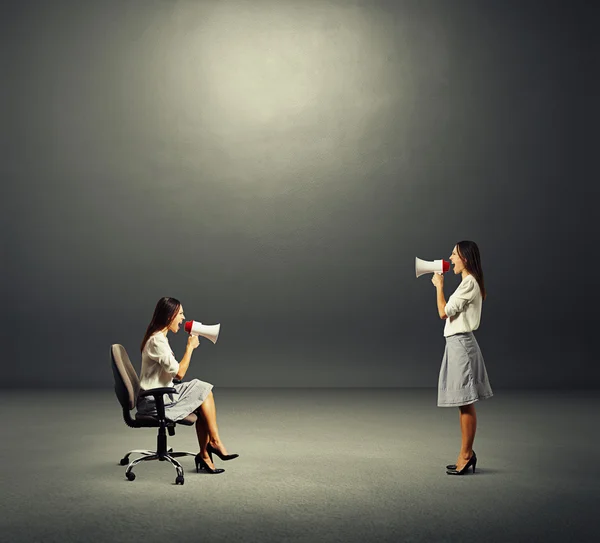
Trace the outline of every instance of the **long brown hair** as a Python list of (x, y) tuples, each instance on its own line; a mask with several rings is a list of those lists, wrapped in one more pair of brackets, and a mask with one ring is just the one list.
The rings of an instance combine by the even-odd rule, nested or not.
[(457, 243), (458, 253), (462, 261), (463, 261), (468, 272), (472, 274), (478, 282), (483, 299), (485, 300), (486, 296), (486, 292), (480, 254), (477, 244), (472, 241), (465, 240)]
[(143, 351), (145, 345), (151, 335), (158, 331), (162, 330), (167, 327), (176, 316), (179, 310), (181, 303), (176, 299), (167, 297), (163, 297), (158, 302), (155, 308), (153, 316), (151, 321), (147, 328), (145, 335), (141, 344), (141, 351)]

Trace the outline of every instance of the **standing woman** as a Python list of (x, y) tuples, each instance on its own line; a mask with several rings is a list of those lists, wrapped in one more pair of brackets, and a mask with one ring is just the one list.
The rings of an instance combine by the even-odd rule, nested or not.
[(434, 273), (432, 281), (437, 291), (437, 305), (440, 318), (446, 320), (444, 331), (446, 343), (439, 376), (438, 393), (438, 407), (458, 407), (462, 439), (461, 449), (455, 464), (448, 465), (446, 473), (452, 475), (464, 475), (472, 465), (474, 473), (477, 460), (473, 447), (477, 423), (475, 402), (493, 396), (482, 354), (473, 332), (479, 328), (482, 306), (482, 302), (486, 297), (483, 274), (478, 246), (472, 241), (460, 241), (454, 248), (450, 257), (456, 275), (461, 274), (462, 282), (446, 302), (443, 289), (444, 279), (442, 274)]
[[(193, 413), (197, 414), (196, 430), (200, 451), (195, 458), (197, 472), (202, 468), (210, 474), (223, 473), (223, 469), (215, 469), (212, 459), (213, 452), (223, 460), (230, 460), (240, 455), (234, 454), (228, 455), (224, 445), (221, 441), (216, 420), (216, 409), (212, 391), (213, 385), (196, 379), (177, 384), (173, 384), (173, 377), (182, 380), (188, 369), (193, 351), (199, 346), (198, 336), (189, 336), (184, 356), (179, 363), (176, 359), (167, 338), (168, 332), (177, 333), (185, 317), (181, 303), (177, 299), (164, 297), (158, 301), (151, 321), (141, 344), (142, 362), (140, 381), (141, 388), (145, 390), (162, 387), (174, 387), (177, 391), (169, 399), (165, 398), (165, 410), (166, 418), (173, 421), (178, 421)], [(137, 409), (140, 414), (156, 415), (155, 399), (148, 397), (138, 399)]]

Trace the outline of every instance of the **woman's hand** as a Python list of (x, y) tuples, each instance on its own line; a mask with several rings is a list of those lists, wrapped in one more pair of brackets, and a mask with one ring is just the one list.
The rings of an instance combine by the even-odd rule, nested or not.
[(436, 272), (435, 272), (432, 277), (432, 283), (437, 287), (443, 288), (444, 284), (444, 278), (443, 274)]
[(187, 348), (192, 350), (196, 349), (199, 345), (200, 342), (198, 336), (197, 336), (190, 334), (187, 341)]

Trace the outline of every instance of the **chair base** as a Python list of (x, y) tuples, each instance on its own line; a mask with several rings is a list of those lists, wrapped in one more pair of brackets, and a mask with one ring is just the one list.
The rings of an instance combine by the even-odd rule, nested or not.
[[(120, 465), (124, 465), (128, 464), (125, 474), (126, 478), (130, 481), (133, 481), (136, 477), (132, 470), (138, 464), (142, 462), (156, 460), (161, 460), (170, 462), (175, 468), (178, 474), (174, 483), (184, 485), (184, 471), (181, 465), (175, 458), (187, 456), (195, 457), (196, 453), (176, 451), (169, 449), (165, 455), (163, 455), (161, 459), (157, 451), (145, 450), (133, 450), (127, 453), (120, 461)], [(129, 456), (134, 453), (138, 453), (142, 455), (129, 463)]]

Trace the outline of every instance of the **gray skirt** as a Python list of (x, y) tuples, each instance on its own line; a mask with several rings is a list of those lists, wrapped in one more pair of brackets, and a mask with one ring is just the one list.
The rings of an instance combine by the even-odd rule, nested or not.
[[(173, 385), (177, 392), (172, 395), (165, 395), (165, 414), (167, 419), (175, 422), (184, 418), (188, 415), (193, 412), (202, 404), (209, 394), (213, 387), (210, 383), (204, 382), (197, 379), (192, 379), (191, 381)], [(137, 412), (142, 415), (147, 415), (156, 416), (157, 414), (154, 398), (150, 397), (145, 397), (138, 400), (137, 408)]]
[(438, 390), (438, 407), (450, 407), (463, 406), (493, 396), (483, 357), (473, 332), (456, 334), (446, 337), (446, 344), (439, 375)]

